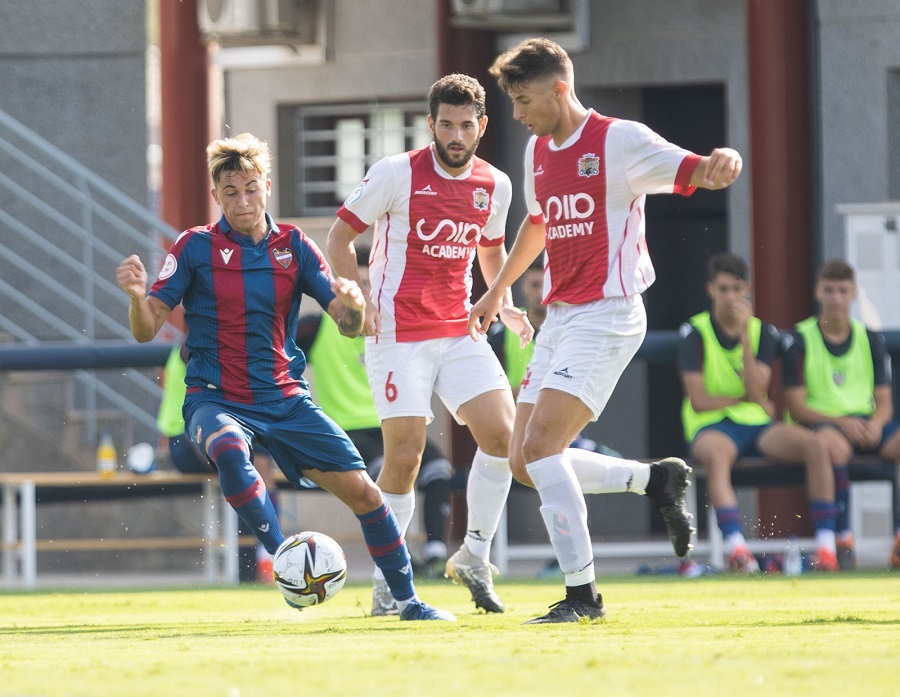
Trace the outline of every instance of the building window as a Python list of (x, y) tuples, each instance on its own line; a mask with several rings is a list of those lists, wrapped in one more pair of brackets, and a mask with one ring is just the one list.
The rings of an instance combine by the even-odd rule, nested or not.
[(370, 166), (383, 157), (422, 147), (430, 142), (425, 110), (421, 101), (413, 102), (296, 107), (293, 111), (291, 130), (293, 156), (291, 201), (288, 206), (282, 205), (301, 217), (332, 216), (362, 179)]

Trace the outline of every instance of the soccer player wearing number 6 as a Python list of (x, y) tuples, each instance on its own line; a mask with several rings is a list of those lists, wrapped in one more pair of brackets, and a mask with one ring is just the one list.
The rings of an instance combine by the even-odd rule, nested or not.
[[(641, 344), (646, 331), (646, 316), (640, 295), (655, 279), (644, 237), (644, 203), (647, 193), (692, 193), (696, 186), (719, 190), (738, 180), (742, 159), (736, 151), (721, 147), (704, 158), (669, 143), (642, 124), (606, 117), (584, 107), (574, 93), (574, 69), (568, 54), (556, 43), (544, 38), (527, 40), (501, 55), (489, 70), (513, 102), (513, 115), (535, 135), (526, 147), (525, 196), (529, 214), (521, 226), (509, 258), (486, 293), (470, 311), (469, 332), (476, 341), (496, 318), (509, 287), (545, 249), (545, 303), (548, 313), (536, 345), (527, 380), (520, 391), (510, 461), (517, 479), (531, 480), (541, 496), (541, 511), (565, 579), (566, 597), (533, 623), (573, 622), (604, 615), (602, 599), (597, 593), (591, 541), (586, 521), (585, 485), (566, 447), (589, 422), (598, 418), (621, 374)], [(678, 555), (687, 554), (691, 529), (684, 503), (687, 467), (679, 460), (671, 459), (654, 467), (610, 469), (610, 480), (627, 475), (622, 489), (645, 491), (663, 513)], [(596, 471), (602, 476), (603, 455), (587, 452), (598, 460)]]
[(187, 432), (197, 449), (216, 467), (224, 497), (272, 555), (284, 539), (274, 508), (252, 459), (255, 446), (265, 447), (290, 482), (299, 489), (306, 478), (338, 497), (358, 516), (369, 553), (386, 578), (403, 620), (454, 620), (453, 615), (425, 604), (416, 595), (408, 550), (390, 507), (366, 472), (361, 457), (345, 433), (312, 402), (303, 373), (306, 361), (295, 341), (301, 296), (305, 292), (326, 310), (346, 336), (356, 336), (361, 332), (366, 302), (358, 285), (344, 278), (333, 278), (321, 253), (298, 227), (275, 223), (265, 210), (271, 190), (269, 146), (250, 134), (212, 141), (206, 150), (214, 198), (223, 211), (219, 222), (184, 231), (171, 247), (156, 281), (147, 295), (147, 272), (135, 254), (122, 261), (116, 272), (118, 284), (130, 296), (129, 319), (132, 334), (140, 343), (152, 340), (177, 304), (184, 303), (187, 338), (186, 396), (183, 408)]
[[(413, 516), (415, 501), (413, 488), (426, 440), (426, 425), (432, 420), (431, 395), (435, 392), (458, 422), (467, 424), (478, 446), (467, 482), (468, 521), (463, 546), (447, 561), (446, 574), (469, 589), (476, 606), (488, 612), (503, 612), (504, 606), (494, 588), (489, 553), (511, 483), (507, 450), (514, 417), (514, 402), (503, 370), (486, 341), (476, 346), (466, 336), (472, 266), (476, 253), (485, 279), (492, 281), (506, 258), (504, 235), (512, 188), (508, 176), (474, 155), (487, 124), (484, 89), (473, 77), (454, 73), (439, 80), (430, 88), (428, 125), (434, 142), (421, 149), (387, 157), (375, 163), (338, 212), (328, 237), (328, 253), (337, 274), (359, 280), (354, 241), (374, 223), (375, 230), (370, 261), (371, 301), (367, 304), (364, 331), (367, 338), (365, 363), (384, 439), (384, 464), (377, 480), (405, 532)], [(533, 329), (506, 293), (501, 317), (525, 344), (532, 339)]]

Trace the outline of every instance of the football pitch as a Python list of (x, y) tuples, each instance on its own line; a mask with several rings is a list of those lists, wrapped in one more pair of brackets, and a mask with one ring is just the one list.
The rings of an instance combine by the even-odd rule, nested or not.
[(273, 587), (256, 587), (0, 593), (0, 696), (176, 695), (238, 697), (285, 695), (634, 695), (653, 697), (668, 695), (897, 695), (900, 689), (900, 574), (887, 572), (831, 575), (732, 577), (612, 577), (598, 579), (609, 616), (593, 623), (535, 626), (522, 624), (562, 597), (562, 581), (499, 581), (497, 586), (508, 607), (503, 616), (476, 613), (466, 590), (446, 582), (420, 582), (421, 597), (458, 615), (459, 622), (400, 622), (396, 617), (369, 618), (370, 587), (349, 584), (328, 604), (299, 612), (288, 607)]

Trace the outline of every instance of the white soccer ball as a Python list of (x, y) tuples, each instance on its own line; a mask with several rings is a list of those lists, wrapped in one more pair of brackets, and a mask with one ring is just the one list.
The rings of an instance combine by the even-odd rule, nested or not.
[(305, 531), (288, 537), (279, 547), (273, 558), (274, 581), (291, 607), (301, 608), (323, 603), (336, 595), (343, 586), (347, 576), (347, 564), (345, 555), (339, 544), (332, 538), (319, 532)]

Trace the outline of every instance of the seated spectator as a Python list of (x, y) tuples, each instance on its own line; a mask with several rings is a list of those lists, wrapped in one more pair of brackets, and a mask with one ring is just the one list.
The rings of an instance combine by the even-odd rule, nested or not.
[[(841, 568), (855, 568), (855, 553), (849, 513), (849, 461), (855, 453), (876, 453), (890, 460), (900, 460), (900, 422), (893, 420), (893, 403), (891, 365), (884, 336), (865, 327), (862, 322), (851, 318), (850, 310), (857, 293), (854, 269), (843, 260), (835, 259), (825, 263), (820, 270), (815, 288), (819, 314), (800, 322), (785, 342), (787, 347), (784, 363), (785, 401), (791, 417), (797, 422), (812, 428), (826, 445), (833, 464), (838, 512), (836, 527), (838, 558)], [(900, 567), (900, 521), (896, 521), (895, 541), (891, 555), (891, 566)]]
[(711, 310), (697, 314), (682, 326), (680, 331), (679, 364), (685, 395), (682, 411), (683, 425), (692, 456), (707, 471), (708, 493), (727, 547), (729, 569), (744, 573), (759, 571), (759, 567), (745, 540), (737, 499), (731, 480), (732, 466), (740, 456), (763, 455), (779, 461), (801, 461), (805, 464), (812, 520), (816, 531), (817, 551), (814, 568), (836, 572), (835, 517), (834, 484), (830, 459), (824, 443), (806, 428), (777, 421), (775, 405), (766, 397), (771, 375), (771, 364), (775, 356), (779, 338), (775, 327), (756, 318), (749, 298), (750, 286), (746, 261), (735, 255), (725, 253), (715, 255), (709, 260), (706, 290), (711, 302)]
[[(297, 342), (315, 372), (312, 381), (318, 404), (347, 434), (359, 451), (373, 480), (377, 479), (384, 460), (384, 443), (364, 364), (365, 336), (350, 339), (340, 334), (333, 320), (320, 314), (301, 316), (298, 327)], [(450, 484), (452, 465), (439, 446), (427, 438), (422, 461), (416, 480), (417, 488), (421, 494), (426, 538), (422, 564), (417, 569), (415, 574), (433, 578), (443, 576), (447, 553), (448, 524), (450, 512)], [(372, 614), (376, 616), (397, 613), (396, 605), (376, 567)], [(370, 291), (368, 268), (369, 248), (357, 242), (356, 247), (361, 287), (367, 298)]]

